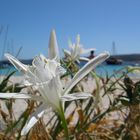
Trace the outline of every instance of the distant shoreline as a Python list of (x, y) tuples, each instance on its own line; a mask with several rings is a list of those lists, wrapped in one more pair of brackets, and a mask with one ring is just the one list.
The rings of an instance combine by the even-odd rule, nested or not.
[(117, 55), (112, 55), (110, 56), (114, 57), (118, 59), (122, 59), (124, 61), (135, 61), (140, 63), (140, 54), (121, 54)]
[[(133, 62), (134, 61), (140, 63), (140, 54), (120, 54), (116, 55), (111, 55), (111, 57), (114, 57), (118, 59), (122, 59), (124, 61), (129, 61)], [(0, 60), (0, 67), (9, 65), (13, 65), (7, 60)], [(32, 60), (34, 59), (20, 59), (21, 62), (28, 65), (28, 64), (32, 64)]]

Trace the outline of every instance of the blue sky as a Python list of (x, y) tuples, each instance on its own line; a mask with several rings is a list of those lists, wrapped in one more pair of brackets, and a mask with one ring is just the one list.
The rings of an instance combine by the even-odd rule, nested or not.
[[(3, 51), (4, 42), (6, 31), (8, 25), (8, 32), (6, 41), (5, 45), (6, 47), (6, 51), (8, 50), (15, 55), (18, 51), (22, 45), (22, 49), (19, 56), (19, 57), (24, 58), (31, 58), (35, 56), (40, 53), (42, 53), (47, 56), (48, 44), (49, 36), (51, 29), (55, 29), (57, 34), (58, 44), (61, 51), (63, 47), (64, 48), (68, 48), (68, 39), (70, 38), (74, 42), (77, 34), (80, 34), (81, 38), (81, 42), (85, 48), (90, 48), (94, 47), (97, 49), (96, 54), (97, 54), (106, 50), (111, 52), (112, 48), (112, 41), (115, 41), (116, 49), (116, 53), (121, 54), (128, 53), (140, 53), (140, 0), (0, 0), (0, 30), (2, 26), (4, 28), (0, 34), (0, 58)], [(15, 50), (12, 52), (12, 48)]]

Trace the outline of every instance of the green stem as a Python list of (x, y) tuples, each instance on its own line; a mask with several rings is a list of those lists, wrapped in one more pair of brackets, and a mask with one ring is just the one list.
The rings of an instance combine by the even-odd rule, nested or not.
[(68, 64), (67, 68), (69, 68), (72, 64), (71, 60)]
[(59, 113), (62, 123), (63, 129), (64, 127), (65, 138), (66, 140), (70, 140), (68, 131), (67, 122), (65, 118), (64, 111), (62, 105), (62, 103), (60, 103), (60, 109)]
[(95, 72), (92, 71), (91, 73), (95, 80), (96, 85), (97, 87), (96, 88), (96, 92), (95, 101), (94, 108), (95, 108), (99, 101), (100, 102), (101, 102), (100, 95), (100, 90), (99, 79)]

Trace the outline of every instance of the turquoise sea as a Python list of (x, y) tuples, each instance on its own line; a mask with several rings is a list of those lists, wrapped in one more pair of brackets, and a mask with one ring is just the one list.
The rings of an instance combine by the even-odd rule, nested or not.
[[(124, 63), (120, 65), (108, 65), (105, 63), (102, 64), (95, 69), (96, 73), (99, 74), (99, 75), (104, 77), (106, 74), (111, 75), (117, 71), (125, 67), (129, 66), (133, 66), (134, 64), (135, 63), (131, 63), (127, 62), (128, 63)], [(20, 73), (12, 66), (5, 68), (1, 68), (0, 71), (0, 75), (6, 75), (11, 72), (16, 71), (14, 75), (19, 76), (22, 74)], [(84, 64), (85, 63), (81, 63), (80, 67), (82, 67)], [(131, 75), (134, 76), (136, 75)]]

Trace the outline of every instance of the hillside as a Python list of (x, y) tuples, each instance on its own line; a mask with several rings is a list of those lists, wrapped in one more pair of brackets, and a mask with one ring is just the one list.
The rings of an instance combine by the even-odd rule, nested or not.
[(140, 54), (122, 54), (120, 55), (113, 55), (112, 57), (118, 58), (123, 60), (124, 61), (133, 61), (140, 62)]

